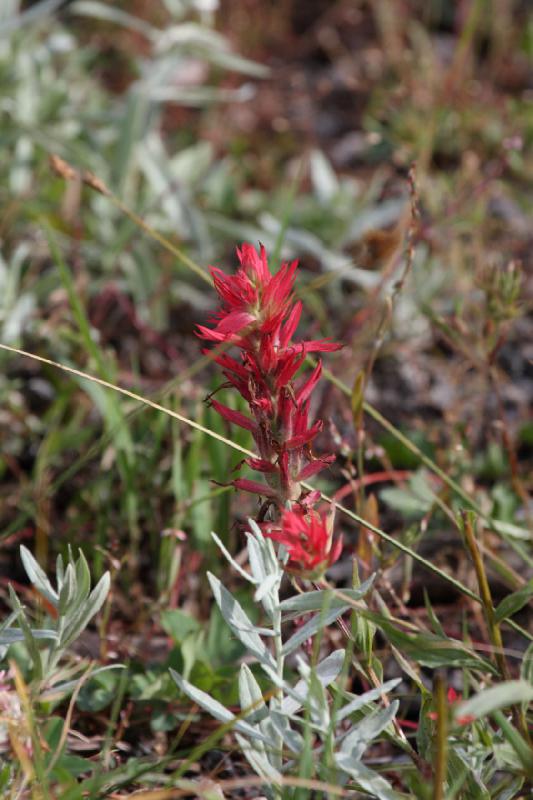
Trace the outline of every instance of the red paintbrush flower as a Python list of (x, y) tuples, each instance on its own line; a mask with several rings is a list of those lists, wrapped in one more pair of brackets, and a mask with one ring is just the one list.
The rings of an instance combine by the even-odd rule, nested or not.
[(237, 251), (240, 266), (234, 276), (229, 276), (216, 267), (210, 270), (222, 305), (213, 318), (214, 328), (198, 326), (198, 335), (206, 340), (237, 346), (241, 351), (240, 360), (223, 352), (213, 358), (221, 367), (228, 384), (236, 388), (249, 405), (251, 417), (235, 411), (213, 399), (211, 405), (228, 421), (252, 431), (258, 450), (258, 458), (248, 460), (249, 466), (263, 473), (268, 485), (242, 479), (234, 484), (238, 487), (273, 499), (280, 510), (290, 501), (299, 499), (301, 492), (300, 481), (317, 473), (335, 459), (332, 455), (317, 459), (312, 455), (311, 443), (323, 426), (321, 422), (309, 423), (309, 398), (320, 377), (321, 363), (295, 387), (292, 382), (310, 352), (330, 352), (341, 346), (324, 339), (293, 343), (292, 339), (301, 316), (302, 304), (294, 301), (293, 291), (297, 262), (283, 264), (275, 275), (270, 274), (265, 250), (262, 246), (259, 253), (248, 243)]
[(342, 550), (342, 536), (333, 542), (330, 522), (327, 517), (314, 510), (305, 511), (299, 508), (293, 510), (283, 510), (279, 527), (266, 526), (265, 535), (284, 546), (289, 555), (287, 570), (306, 577), (317, 578), (338, 559)]

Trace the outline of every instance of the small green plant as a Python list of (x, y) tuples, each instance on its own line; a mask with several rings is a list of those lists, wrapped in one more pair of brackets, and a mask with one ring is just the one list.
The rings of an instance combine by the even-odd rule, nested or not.
[[(68, 752), (67, 740), (73, 703), (86, 679), (110, 668), (105, 667), (94, 670), (93, 665), (72, 655), (72, 646), (104, 604), (110, 588), (110, 576), (107, 571), (92, 590), (89, 568), (81, 550), (76, 560), (70, 552), (66, 566), (61, 556), (57, 559), (55, 588), (28, 549), (22, 546), (20, 550), (23, 566), (30, 581), (47, 610), (40, 625), (35, 625), (10, 584), (9, 594), (13, 612), (0, 624), (0, 662), (4, 668), (0, 684), (0, 740), (7, 750), (16, 754), (17, 758), (4, 760), (0, 776), (0, 782), (7, 796), (15, 797), (25, 784), (36, 780), (43, 784), (43, 796), (47, 798), (46, 787), (71, 767), (76, 773), (90, 771), (92, 764), (82, 759), (72, 759)], [(49, 716), (52, 710), (70, 698), (71, 704), (65, 718)]]

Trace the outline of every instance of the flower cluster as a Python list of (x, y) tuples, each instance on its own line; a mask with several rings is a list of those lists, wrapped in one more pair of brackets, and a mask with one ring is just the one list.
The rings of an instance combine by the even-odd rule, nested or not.
[[(324, 339), (294, 342), (293, 338), (301, 316), (302, 304), (294, 299), (293, 291), (297, 262), (284, 263), (274, 276), (270, 272), (264, 247), (258, 253), (252, 245), (246, 243), (237, 251), (239, 267), (235, 275), (230, 276), (212, 266), (211, 273), (221, 304), (212, 321), (213, 327), (198, 326), (198, 336), (217, 344), (220, 350), (213, 358), (222, 368), (228, 386), (235, 387), (248, 404), (250, 416), (232, 409), (215, 399), (209, 402), (224, 419), (252, 432), (259, 456), (245, 460), (248, 465), (265, 476), (266, 483), (240, 478), (233, 482), (237, 488), (257, 493), (267, 499), (278, 518), (287, 506), (296, 502), (310, 507), (317, 497), (303, 496), (301, 482), (316, 474), (335, 460), (333, 455), (315, 457), (310, 446), (324, 424), (320, 421), (311, 423), (309, 419), (310, 396), (321, 375), (321, 362), (306, 376), (295, 379), (308, 354), (314, 352), (330, 352), (340, 349), (341, 345)], [(321, 549), (311, 555), (319, 559), (316, 563), (328, 562), (331, 552), (324, 549), (322, 537), (316, 538), (316, 521), (307, 538), (309, 545), (319, 540)], [(240, 357), (235, 358), (226, 351), (230, 345), (240, 349)], [(301, 513), (300, 527), (309, 523), (313, 516), (307, 517)]]
[(332, 520), (328, 520), (327, 516), (315, 510), (306, 511), (300, 508), (293, 510), (286, 509), (282, 514), (279, 526), (266, 526), (266, 535), (284, 546), (288, 554), (287, 571), (296, 573), (304, 577), (314, 578), (319, 576), (338, 559), (342, 549), (342, 536), (333, 543), (332, 534)]

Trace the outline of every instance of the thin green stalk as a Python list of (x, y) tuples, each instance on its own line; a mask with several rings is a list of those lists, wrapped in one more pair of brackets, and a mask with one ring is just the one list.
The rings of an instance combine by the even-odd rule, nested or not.
[[(474, 530), (475, 517), (472, 512), (461, 512), (461, 527), (467, 547), (473, 562), (479, 589), (483, 611), (489, 632), (490, 641), (493, 646), (493, 653), (494, 659), (503, 680), (509, 680), (510, 676), (505, 655), (505, 651), (500, 626), (495, 617), (495, 611), (489, 583), (482, 557), (479, 549)], [(519, 706), (513, 706), (513, 715), (516, 726), (520, 729), (526, 740), (530, 739), (526, 720), (522, 710)]]
[(493, 601), (485, 568), (474, 531), (475, 516), (472, 512), (462, 511), (461, 516), (461, 527), (467, 547), (473, 562), (479, 589), (483, 611), (489, 631), (489, 635), (494, 649), (494, 657), (501, 674), (502, 679), (507, 680), (509, 676), (504, 654), (503, 642), (499, 625), (495, 618)]
[(434, 694), (436, 711), (437, 716), (434, 758), (434, 771), (433, 800), (444, 800), (444, 794), (446, 778), (448, 747), (448, 712), (444, 681), (439, 675), (435, 680), (435, 690)]

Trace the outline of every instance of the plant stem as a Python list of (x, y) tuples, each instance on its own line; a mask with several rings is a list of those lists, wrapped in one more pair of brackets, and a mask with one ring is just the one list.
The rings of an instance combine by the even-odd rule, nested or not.
[[(461, 516), (461, 528), (474, 565), (485, 619), (488, 627), (491, 643), (494, 649), (494, 659), (503, 680), (509, 680), (510, 676), (507, 664), (500, 626), (495, 617), (493, 601), (486, 571), (476, 538), (474, 530), (475, 514), (470, 511), (462, 511)], [(513, 708), (513, 716), (516, 727), (521, 731), (525, 739), (529, 742), (529, 732), (525, 718), (520, 706), (516, 705)]]
[(503, 643), (499, 624), (495, 621), (494, 608), (490, 588), (485, 568), (475, 535), (473, 525), (475, 518), (473, 512), (463, 511), (461, 515), (462, 529), (467, 547), (471, 556), (476, 574), (483, 610), (489, 631), (489, 635), (494, 649), (494, 658), (503, 679), (509, 679), (508, 670), (503, 651)]
[(441, 677), (437, 676), (435, 682), (435, 702), (437, 718), (434, 761), (434, 775), (433, 800), (444, 800), (444, 791), (446, 776), (448, 743), (447, 738), (448, 730), (448, 713), (444, 683)]
[[(273, 639), (274, 643), (274, 654), (276, 665), (276, 672), (280, 683), (273, 697), (276, 706), (281, 711), (283, 696), (283, 691), (281, 687), (281, 681), (283, 680), (284, 666), (284, 657), (282, 653), (281, 612), (278, 598), (272, 618), (274, 635)], [(281, 774), (283, 762), (283, 739), (280, 733), (276, 738), (276, 748), (273, 757), (274, 766)], [(276, 797), (282, 798), (281, 787), (275, 787), (275, 791)]]

